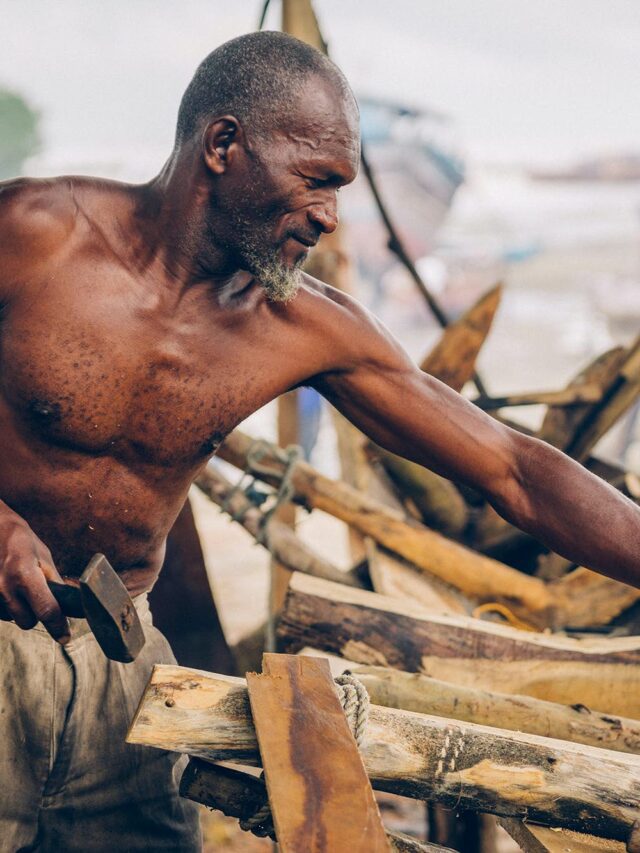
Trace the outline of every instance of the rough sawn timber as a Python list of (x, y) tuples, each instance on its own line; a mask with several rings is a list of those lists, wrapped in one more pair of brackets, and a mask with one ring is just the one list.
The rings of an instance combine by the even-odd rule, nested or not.
[(354, 853), (382, 853), (390, 849), (383, 827), (379, 810), (354, 738), (339, 700), (328, 663), (320, 658), (273, 654), (264, 654), (261, 674), (247, 672), (247, 688), (279, 847), (282, 853), (327, 853), (348, 850)]
[[(410, 797), (435, 801), (450, 807), (487, 812), (509, 817), (525, 817), (534, 822), (588, 833), (601, 837), (626, 840), (640, 814), (640, 757), (571, 743), (403, 711), (372, 706), (360, 751), (371, 782), (377, 788)], [(188, 753), (211, 761), (224, 760), (254, 764), (260, 759), (244, 681), (161, 664), (155, 667), (127, 738), (130, 742)]]
[(407, 600), (401, 601), (362, 590), (358, 590), (299, 574), (293, 574), (277, 631), (287, 651), (296, 651), (306, 646), (334, 653), (360, 663), (386, 666), (411, 672), (421, 672), (443, 680), (500, 692), (523, 694), (568, 705), (579, 703), (602, 712), (635, 718), (640, 717), (640, 637), (577, 639), (524, 631), (470, 617), (437, 615)]

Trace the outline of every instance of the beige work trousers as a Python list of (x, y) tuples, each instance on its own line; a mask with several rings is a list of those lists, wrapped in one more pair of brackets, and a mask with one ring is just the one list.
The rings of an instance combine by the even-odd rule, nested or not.
[(136, 599), (147, 642), (135, 662), (123, 665), (106, 659), (84, 620), (70, 619), (72, 641), (64, 648), (50, 638), (41, 626), (24, 632), (13, 623), (0, 622), (0, 852), (73, 853), (113, 853), (117, 851), (197, 851), (202, 848), (196, 805), (179, 797), (177, 787), (185, 759), (173, 753), (125, 743), (125, 735), (154, 664), (176, 662), (165, 638), (153, 625), (145, 595)]

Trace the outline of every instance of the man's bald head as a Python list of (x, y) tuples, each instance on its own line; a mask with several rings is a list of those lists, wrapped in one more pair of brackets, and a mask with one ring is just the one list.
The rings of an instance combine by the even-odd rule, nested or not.
[(208, 55), (198, 68), (183, 97), (179, 108), (177, 128), (177, 145), (182, 144), (204, 128), (209, 120), (217, 116), (233, 115), (240, 121), (246, 131), (263, 137), (282, 127), (286, 127), (292, 116), (292, 107), (311, 77), (321, 78), (356, 109), (354, 97), (344, 76), (335, 64), (318, 50), (287, 34), (274, 31), (263, 31), (242, 36), (225, 43)]

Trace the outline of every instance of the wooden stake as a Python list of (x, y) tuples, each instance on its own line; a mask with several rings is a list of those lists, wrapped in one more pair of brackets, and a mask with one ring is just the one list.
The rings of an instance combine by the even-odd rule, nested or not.
[(420, 364), (421, 369), (435, 377), (457, 391), (461, 391), (465, 384), (473, 379), (477, 358), (490, 330), (501, 299), (503, 285), (497, 285), (484, 295), (460, 318), (447, 326), (436, 346), (425, 356)]

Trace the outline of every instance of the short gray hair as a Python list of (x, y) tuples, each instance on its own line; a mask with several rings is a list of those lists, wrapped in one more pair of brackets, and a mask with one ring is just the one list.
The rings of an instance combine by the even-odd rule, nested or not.
[(285, 33), (274, 31), (262, 31), (241, 36), (223, 44), (207, 56), (198, 68), (183, 96), (178, 113), (176, 143), (181, 144), (202, 128), (207, 120), (217, 115), (234, 115), (249, 132), (263, 137), (284, 123), (291, 114), (292, 103), (309, 77), (320, 76), (333, 83), (341, 94), (351, 93), (350, 88), (343, 74), (331, 60), (315, 48)]

